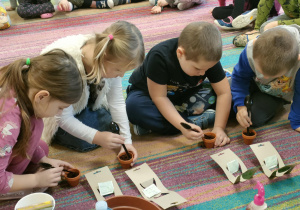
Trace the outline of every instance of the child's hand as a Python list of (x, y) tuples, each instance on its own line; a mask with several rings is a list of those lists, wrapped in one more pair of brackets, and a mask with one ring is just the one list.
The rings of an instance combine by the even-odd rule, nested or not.
[[(126, 147), (128, 151), (131, 151), (134, 155), (133, 163), (131, 163), (131, 166), (133, 166), (138, 158), (138, 154), (137, 151), (132, 144), (125, 144)], [(118, 155), (124, 152), (125, 152), (122, 146), (121, 149)]]
[(269, 29), (273, 28), (279, 25), (278, 22), (279, 21), (274, 21), (272, 22), (271, 22), (266, 25), (265, 24), (264, 31), (265, 31)]
[(61, 181), (61, 176), (63, 168), (64, 167), (55, 167), (57, 168), (53, 168), (45, 170), (41, 170), (36, 173), (35, 174), (36, 186), (34, 187), (41, 187), (39, 188), (46, 187), (52, 187), (57, 186), (59, 181)]
[(99, 132), (99, 130), (96, 134), (92, 143), (95, 144), (99, 145), (102, 147), (110, 149), (119, 149), (121, 146), (121, 144), (124, 144), (125, 138), (120, 135), (112, 133), (113, 132)]
[(230, 141), (230, 139), (227, 135), (222, 128), (218, 127), (213, 127), (215, 128), (211, 131), (216, 134), (215, 148), (216, 147), (220, 147), (225, 145), (229, 143)]
[(194, 124), (190, 123), (185, 122), (187, 123), (186, 124), (190, 125), (192, 129), (194, 129), (198, 131), (199, 132), (194, 131), (190, 129), (185, 129), (187, 128), (182, 127), (180, 130), (185, 137), (190, 140), (200, 140), (203, 136), (204, 135), (203, 132), (200, 127)]
[(61, 0), (58, 5), (60, 11), (70, 11), (70, 7), (69, 9), (70, 5), (69, 2), (66, 0)]
[(53, 159), (49, 158), (45, 156), (46, 157), (44, 157), (39, 161), (42, 162), (48, 163), (50, 164), (54, 167), (64, 167), (65, 169), (74, 168), (74, 166), (67, 162), (61, 160)]
[(237, 113), (236, 118), (240, 125), (245, 128), (250, 127), (248, 126), (252, 125), (252, 122), (249, 116), (248, 115), (247, 109), (246, 106), (239, 106), (241, 107), (237, 107), (238, 112)]

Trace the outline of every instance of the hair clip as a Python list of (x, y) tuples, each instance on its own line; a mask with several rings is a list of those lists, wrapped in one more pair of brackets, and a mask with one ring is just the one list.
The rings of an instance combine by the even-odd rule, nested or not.
[(113, 39), (113, 35), (111, 34), (108, 35), (110, 41), (111, 40)]
[(26, 61), (26, 65), (29, 66), (30, 66), (30, 58), (27, 58)]

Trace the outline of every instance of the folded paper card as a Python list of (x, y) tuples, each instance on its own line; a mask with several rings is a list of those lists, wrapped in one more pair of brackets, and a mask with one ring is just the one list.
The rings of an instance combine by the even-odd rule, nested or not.
[(166, 209), (170, 207), (178, 205), (187, 201), (187, 200), (174, 191), (170, 191), (166, 188), (164, 186), (158, 177), (146, 163), (142, 164), (142, 165), (126, 171), (125, 172), (128, 176), (133, 182), (138, 189), (141, 194), (145, 199), (150, 200), (157, 204), (164, 209)]
[(123, 195), (119, 187), (110, 170), (107, 166), (100, 168), (93, 171), (89, 173), (85, 174), (86, 178), (94, 193), (97, 200), (97, 201), (104, 200), (105, 200), (104, 195), (110, 194), (114, 193), (114, 195)]
[[(247, 180), (252, 178), (254, 174), (257, 169), (255, 169), (247, 170), (246, 166), (244, 164), (238, 156), (233, 152), (229, 149), (227, 149), (213, 155), (211, 155), (211, 157), (223, 170), (229, 180), (234, 184), (238, 183), (239, 182), (243, 182)], [(234, 176), (233, 173), (237, 172), (241, 167), (242, 174), (238, 176)]]
[[(259, 143), (251, 145), (250, 146), (257, 158), (265, 174), (270, 178), (279, 177), (284, 175), (290, 173), (297, 164), (296, 164), (285, 166), (282, 159), (277, 151), (274, 147), (270, 142), (262, 142), (264, 143)], [(271, 171), (271, 170), (275, 168), (277, 167), (280, 169)]]

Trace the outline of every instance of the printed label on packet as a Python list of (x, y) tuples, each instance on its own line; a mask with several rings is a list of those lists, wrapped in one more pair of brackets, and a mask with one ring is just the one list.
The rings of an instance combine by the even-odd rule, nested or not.
[(162, 192), (155, 186), (157, 185), (151, 184), (150, 186), (144, 189), (143, 188), (143, 193), (149, 198), (150, 198)]
[(110, 181), (106, 182), (98, 183), (99, 190), (101, 195), (103, 196), (108, 195), (114, 193), (114, 187), (112, 181)]

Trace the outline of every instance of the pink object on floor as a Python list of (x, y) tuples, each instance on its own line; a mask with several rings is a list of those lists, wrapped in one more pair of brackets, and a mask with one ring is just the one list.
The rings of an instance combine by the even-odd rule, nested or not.
[(41, 18), (45, 18), (44, 19), (53, 17), (53, 13), (45, 13), (41, 15)]
[(226, 0), (218, 0), (219, 2), (219, 6), (221, 7), (226, 5)]

